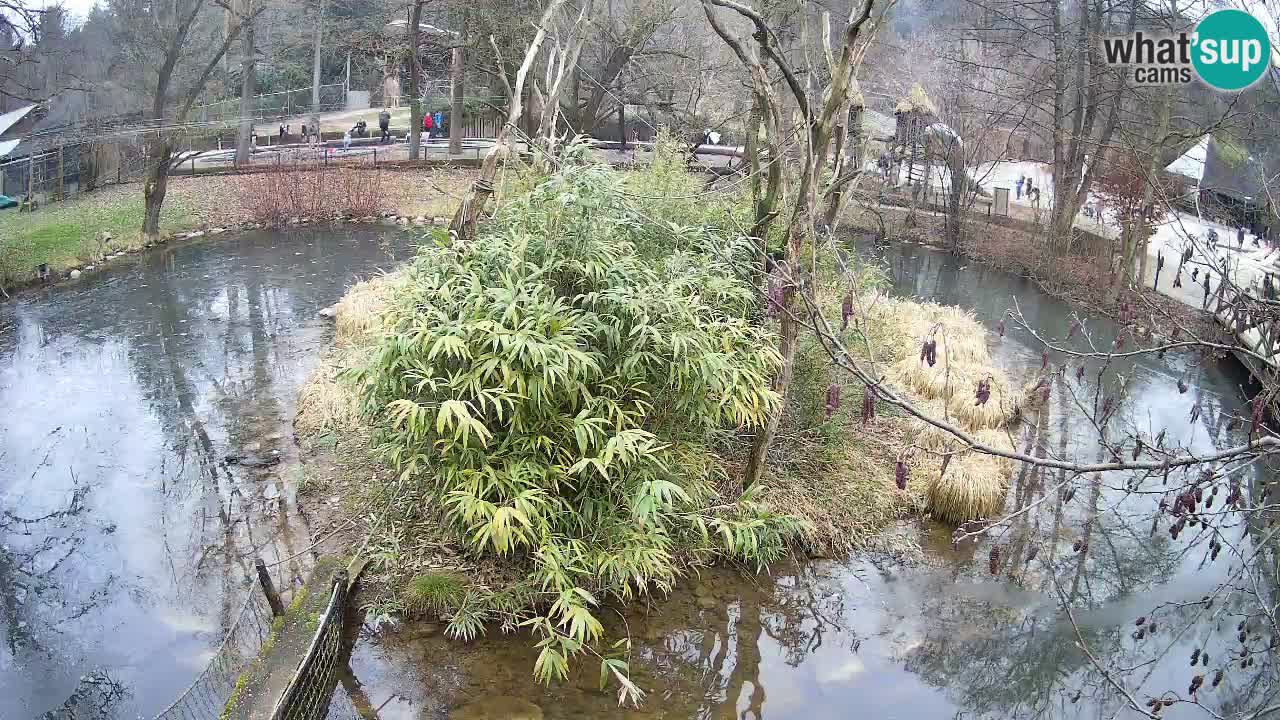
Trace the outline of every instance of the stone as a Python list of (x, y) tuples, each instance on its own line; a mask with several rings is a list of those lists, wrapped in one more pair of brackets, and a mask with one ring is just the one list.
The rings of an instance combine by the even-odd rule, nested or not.
[(79, 279), (81, 275), (81, 270), (76, 269), (69, 272), (69, 278), (73, 280)]
[(318, 315), (321, 317), (332, 319), (336, 317), (337, 309), (337, 304), (335, 304), (318, 310)]
[(188, 238), (196, 238), (203, 237), (206, 232), (199, 230), (196, 231), (190, 232), (185, 236)]
[(500, 695), (479, 698), (450, 711), (448, 720), (543, 720), (543, 711), (539, 706), (527, 700), (513, 696)]
[(88, 265), (83, 268), (85, 272), (91, 272), (95, 270), (95, 266), (93, 265)]
[(440, 627), (437, 623), (431, 622), (411, 622), (403, 625), (400, 632), (404, 639), (409, 642), (421, 640), (435, 636), (440, 633)]
[(220, 234), (226, 232), (226, 229), (221, 227), (215, 227), (208, 231), (210, 235), (215, 235)]
[(711, 610), (716, 608), (719, 604), (715, 598), (708, 596), (702, 596), (697, 598), (696, 602), (699, 607), (706, 610)]
[(436, 225), (444, 225), (448, 224), (446, 218), (437, 216), (433, 218), (432, 222)]

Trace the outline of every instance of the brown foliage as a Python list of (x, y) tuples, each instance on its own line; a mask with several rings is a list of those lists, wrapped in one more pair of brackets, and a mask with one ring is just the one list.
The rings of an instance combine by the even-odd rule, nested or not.
[(254, 221), (273, 227), (283, 226), (293, 219), (317, 218), (360, 217), (374, 215), (383, 209), (384, 193), (379, 169), (346, 166), (328, 167), (313, 163), (296, 163), (276, 166), (260, 173), (239, 176), (236, 181), (241, 206), (246, 209)]

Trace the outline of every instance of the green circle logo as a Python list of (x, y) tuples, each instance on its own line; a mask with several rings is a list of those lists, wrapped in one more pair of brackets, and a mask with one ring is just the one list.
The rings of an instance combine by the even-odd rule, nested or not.
[(1241, 10), (1228, 9), (1214, 12), (1204, 18), (1197, 27), (1192, 56), (1193, 65), (1201, 79), (1213, 88), (1226, 91), (1243, 90), (1257, 81), (1266, 72), (1272, 52), (1266, 30), (1258, 19)]

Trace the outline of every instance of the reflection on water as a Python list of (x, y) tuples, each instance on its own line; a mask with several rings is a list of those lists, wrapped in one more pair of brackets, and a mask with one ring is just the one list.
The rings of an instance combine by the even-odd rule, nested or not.
[(388, 247), (374, 231), (315, 229), (281, 234), (253, 233), (232, 239), (174, 246), (128, 259), (108, 272), (0, 305), (0, 449), (0, 634), (0, 718), (18, 720), (50, 713), (80, 718), (149, 716), (169, 703), (204, 666), (229, 617), (249, 590), (244, 580), (256, 554), (270, 560), (291, 556), (306, 545), (306, 529), (286, 491), (288, 463), (256, 471), (222, 462), (229, 452), (288, 458), (294, 450), (289, 425), (295, 391), (330, 332), (317, 313), (358, 276), (369, 274), (406, 251), (403, 239)]
[[(1185, 534), (1176, 542), (1154, 521), (1161, 480), (1109, 474), (1072, 479), (1057, 470), (1023, 469), (1012, 478), (1010, 502), (1040, 504), (989, 539), (952, 546), (950, 529), (926, 521), (908, 526), (926, 552), (922, 563), (911, 565), (864, 557), (774, 567), (771, 575), (747, 575), (725, 569), (709, 569), (648, 611), (624, 610), (609, 625), (614, 638), (628, 632), (634, 641), (633, 676), (651, 695), (640, 710), (618, 709), (612, 691), (599, 691), (597, 667), (580, 661), (568, 683), (544, 689), (530, 677), (535, 655), (528, 637), (494, 634), (470, 644), (447, 641), (431, 625), (358, 646), (353, 664), (382, 720), (428, 717), (504, 717), (533, 702), (545, 718), (973, 718), (1074, 718), (1125, 715), (1115, 690), (1075, 643), (1082, 640), (1101, 663), (1130, 670), (1121, 677), (1139, 700), (1171, 690), (1185, 697), (1191, 676), (1227, 667), (1241, 646), (1235, 636), (1244, 597), (1222, 597), (1210, 609), (1197, 602), (1240, 568), (1225, 560), (1207, 561), (1207, 534)], [(1168, 425), (1168, 439), (1199, 451), (1233, 441), (1221, 413), (1239, 410), (1246, 376), (1233, 362), (1198, 364), (1173, 355), (1113, 365), (1104, 374), (1093, 364), (1081, 383), (1071, 374), (1055, 384), (1050, 405), (1026, 428), (1025, 449), (1095, 461), (1099, 445), (1081, 407), (1126, 387), (1113, 427), (1135, 424), (1149, 437)], [(1016, 300), (1026, 318), (1049, 335), (1064, 337), (1071, 310), (1025, 281), (910, 244), (881, 252), (894, 292), (967, 307), (991, 327)], [(1261, 652), (1252, 668), (1228, 670), (1221, 685), (1198, 696), (1207, 708), (1220, 713), (1260, 703), (1271, 690), (1276, 671), (1270, 653)], [(1011, 327), (1006, 339), (992, 338), (992, 354), (1013, 378), (1023, 379), (1040, 366), (1040, 349)], [(1248, 527), (1226, 523), (1221, 531), (1246, 553), (1253, 537)], [(1116, 329), (1105, 321), (1088, 322), (1099, 343), (1113, 340)], [(1164, 710), (1164, 717), (1201, 717), (1204, 711), (1180, 703)], [(1210, 664), (1193, 668), (1187, 663), (1193, 647), (1206, 650)], [(1136, 639), (1135, 617), (1157, 624), (1155, 632)], [(998, 577), (988, 571), (991, 543), (999, 543)], [(1236, 474), (1252, 486), (1261, 473), (1246, 467)], [(1175, 389), (1180, 375), (1193, 387), (1185, 396)], [(1187, 420), (1193, 403), (1204, 408), (1196, 422)], [(1060, 490), (1068, 480), (1075, 490), (1069, 501)], [(1071, 601), (1071, 617), (1061, 611), (1060, 597)], [(1256, 651), (1266, 647), (1263, 638), (1249, 641)], [(1087, 542), (1086, 553), (1072, 550), (1077, 541)], [(1269, 549), (1260, 562), (1275, 566)]]

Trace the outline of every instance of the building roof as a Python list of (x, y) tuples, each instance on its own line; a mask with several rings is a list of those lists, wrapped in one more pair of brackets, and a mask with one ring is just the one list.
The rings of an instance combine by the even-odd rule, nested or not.
[(896, 122), (894, 118), (879, 112), (867, 109), (863, 111), (862, 117), (864, 133), (870, 138), (891, 137), (895, 135), (896, 129)]
[[(458, 34), (457, 32), (440, 28), (425, 22), (419, 22), (419, 35), (436, 35), (453, 36)], [(386, 28), (402, 28), (408, 25), (407, 19), (397, 19), (387, 22)]]
[(21, 139), (14, 139), (10, 140), (6, 140), (0, 141), (0, 160), (1, 160), (11, 153), (20, 143)]
[(1261, 162), (1248, 153), (1247, 149), (1226, 139), (1206, 134), (1185, 152), (1166, 167), (1166, 171), (1195, 182), (1200, 188), (1245, 200), (1254, 200), (1263, 194), (1262, 184), (1265, 173)]
[(19, 122), (37, 106), (33, 104), (0, 115), (0, 137), (2, 135)]
[(1210, 135), (1205, 134), (1198, 142), (1167, 166), (1165, 171), (1192, 180), (1198, 183), (1203, 179), (1207, 163)]

